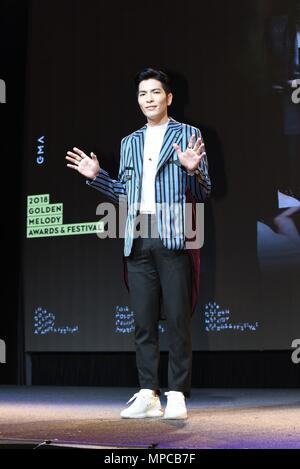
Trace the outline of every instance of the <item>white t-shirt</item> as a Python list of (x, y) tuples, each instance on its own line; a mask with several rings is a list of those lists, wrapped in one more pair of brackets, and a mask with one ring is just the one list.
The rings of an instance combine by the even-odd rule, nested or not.
[(157, 165), (163, 141), (164, 135), (168, 125), (169, 119), (167, 122), (161, 125), (154, 126), (150, 126), (147, 124), (144, 147), (143, 173), (142, 180), (141, 202), (140, 209), (140, 213), (155, 213), (155, 178)]

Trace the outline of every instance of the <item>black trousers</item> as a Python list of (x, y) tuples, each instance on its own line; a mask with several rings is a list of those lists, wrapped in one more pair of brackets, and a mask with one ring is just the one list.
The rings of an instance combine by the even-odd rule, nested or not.
[[(131, 254), (127, 259), (128, 279), (132, 308), (135, 314), (135, 336), (136, 358), (140, 387), (159, 391), (158, 373), (159, 357), (159, 334), (158, 330), (161, 302), (163, 303), (164, 314), (166, 318), (169, 344), (168, 381), (168, 386), (170, 390), (183, 392), (187, 398), (190, 394), (192, 357), (191, 328), (191, 299), (192, 267), (190, 257), (186, 250), (170, 250), (165, 248), (158, 235), (155, 215), (142, 215), (148, 219), (152, 231), (147, 238), (138, 237), (134, 240)], [(157, 237), (153, 236), (154, 231)]]

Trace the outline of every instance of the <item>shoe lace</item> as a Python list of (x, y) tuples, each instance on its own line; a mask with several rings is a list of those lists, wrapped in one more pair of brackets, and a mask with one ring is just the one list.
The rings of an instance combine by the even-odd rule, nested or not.
[(128, 404), (137, 399), (137, 398), (144, 399), (147, 397), (139, 391), (140, 392), (135, 393), (129, 400), (126, 404)]
[(136, 399), (139, 394), (140, 393), (135, 393), (128, 401), (126, 404), (128, 404), (132, 402), (132, 401)]

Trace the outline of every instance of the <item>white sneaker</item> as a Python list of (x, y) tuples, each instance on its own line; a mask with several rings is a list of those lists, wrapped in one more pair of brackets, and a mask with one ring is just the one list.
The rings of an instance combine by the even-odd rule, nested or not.
[(184, 394), (182, 392), (174, 391), (170, 391), (168, 392), (164, 392), (167, 397), (167, 404), (164, 415), (164, 419), (187, 419), (187, 409), (186, 407)]
[(134, 396), (126, 403), (128, 404), (133, 401), (134, 401), (132, 405), (120, 412), (120, 416), (123, 418), (136, 418), (157, 417), (161, 417), (163, 414), (159, 397), (153, 391), (149, 389), (141, 389), (138, 393), (134, 394)]

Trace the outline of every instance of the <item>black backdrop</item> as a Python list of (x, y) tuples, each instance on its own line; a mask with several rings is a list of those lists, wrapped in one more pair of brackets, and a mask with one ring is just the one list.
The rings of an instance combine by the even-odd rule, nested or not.
[(20, 2), (16, 0), (1, 0), (0, 29), (0, 53), (1, 57), (0, 76), (6, 82), (6, 104), (0, 104), (0, 151), (3, 168), (3, 182), (0, 186), (0, 197), (3, 202), (1, 222), (1, 241), (2, 245), (1, 256), (1, 311), (0, 338), (6, 342), (6, 364), (0, 364), (0, 383), (13, 383), (22, 381), (23, 371), (23, 318), (21, 306), (22, 298), (20, 278), (21, 232), (22, 228), (21, 195), (24, 148), (23, 137), (24, 133), (26, 80), (25, 76), (27, 53), (28, 1)]
[[(251, 2), (251, 6), (241, 6), (241, 2), (191, 2), (193, 7), (184, 16), (181, 4), (160, 3), (159, 11), (153, 11), (151, 3), (140, 6), (135, 1), (119, 6), (117, 10), (114, 5), (93, 9), (100, 2), (87, 2), (83, 9), (80, 1), (58, 3), (56, 8), (51, 7), (53, 18), (45, 8), (41, 10), (42, 19), (34, 27), (46, 29), (50, 44), (56, 44), (57, 49), (74, 45), (79, 55), (61, 54), (62, 66), (52, 71), (53, 89), (44, 89), (44, 100), (40, 102), (41, 112), (47, 111), (57, 116), (57, 129), (65, 129), (66, 120), (70, 123), (68, 135), (64, 132), (62, 141), (58, 131), (58, 142), (66, 148), (74, 145), (74, 135), (80, 135), (80, 141), (75, 144), (101, 153), (104, 168), (116, 175), (118, 160), (118, 143), (121, 136), (132, 130), (143, 124), (142, 118), (133, 106), (133, 91), (130, 78), (136, 70), (149, 64), (176, 72), (180, 98), (172, 113), (176, 119), (193, 123), (203, 129), (206, 139), (214, 186), (213, 205), (207, 209), (206, 258), (211, 265), (202, 282), (202, 289), (209, 295), (218, 283), (219, 291), (227, 296), (245, 317), (259, 312), (261, 290), (256, 248), (256, 224), (261, 197), (254, 188), (255, 182), (248, 174), (253, 174), (253, 148), (260, 146), (257, 128), (257, 96), (247, 72), (249, 65), (245, 59), (244, 27), (251, 15), (255, 16), (260, 2)], [(122, 88), (113, 99), (111, 108), (106, 104), (105, 113), (99, 112), (104, 101), (112, 99), (107, 90), (111, 89), (110, 74), (114, 75)], [(101, 41), (105, 57), (95, 57), (81, 47), (89, 41)], [(43, 362), (51, 366), (57, 355), (34, 354), (33, 365), (41, 372)], [(79, 182), (65, 173), (70, 190), (81, 194), (86, 188), (78, 189)], [(55, 91), (69, 87), (76, 90), (75, 97), (69, 93), (62, 101)], [(162, 34), (145, 34), (149, 19), (156, 24), (154, 29), (161, 28)], [(69, 32), (63, 45), (58, 41), (67, 23)], [(26, 125), (25, 136), (27, 149), (33, 140)], [(95, 101), (92, 91), (100, 82), (102, 90)], [(75, 218), (76, 206), (68, 205), (68, 213)], [(105, 129), (105, 139), (99, 142), (99, 129)], [(45, 54), (42, 61), (51, 65), (51, 55)], [(58, 201), (62, 199), (59, 192), (62, 187), (58, 182), (56, 186)], [(91, 200), (95, 201), (95, 195), (87, 195)], [(30, 91), (30, 76), (26, 74)], [(228, 283), (228, 269), (232, 275)], [(92, 16), (94, 23), (87, 22)], [(238, 192), (239, 204), (235, 203)], [(103, 68), (110, 73), (103, 74)], [(158, 50), (163, 54), (159, 59)], [(207, 94), (206, 89), (214, 90)], [(96, 116), (91, 115), (93, 108)], [(38, 2), (32, 2), (37, 8)]]

